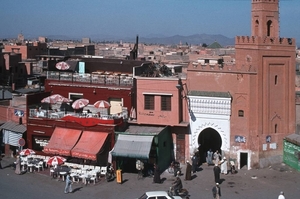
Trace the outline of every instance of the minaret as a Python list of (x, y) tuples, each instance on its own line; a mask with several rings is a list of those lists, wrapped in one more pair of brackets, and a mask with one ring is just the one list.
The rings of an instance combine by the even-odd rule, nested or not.
[(267, 37), (265, 36), (278, 38), (279, 36), (279, 0), (252, 0), (252, 19), (251, 26), (252, 36)]

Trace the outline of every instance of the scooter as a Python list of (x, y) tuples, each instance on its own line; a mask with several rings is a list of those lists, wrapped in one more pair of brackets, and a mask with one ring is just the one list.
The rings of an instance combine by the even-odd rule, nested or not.
[(110, 169), (106, 172), (105, 177), (108, 183), (109, 182), (111, 181), (114, 180), (115, 176), (113, 169), (112, 168)]
[(172, 196), (176, 196), (185, 197), (189, 196), (188, 190), (183, 188), (178, 191), (180, 192), (176, 193), (174, 188), (172, 185), (168, 191), (168, 193)]

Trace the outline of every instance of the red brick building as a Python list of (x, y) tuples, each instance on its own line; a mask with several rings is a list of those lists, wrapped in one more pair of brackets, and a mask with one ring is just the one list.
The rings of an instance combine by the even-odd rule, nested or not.
[(256, 167), (263, 167), (275, 162), (282, 162), (283, 138), (288, 135), (295, 132), (295, 40), (291, 38), (280, 38), (279, 33), (279, 1), (260, 0), (260, 1), (252, 0), (252, 9), (251, 36), (236, 36), (236, 64), (219, 63), (209, 64), (189, 64), (187, 72), (187, 87), (189, 91), (190, 109), (190, 127), (191, 132), (189, 148), (191, 155), (198, 147), (203, 162), (208, 149), (221, 150), (223, 155), (236, 161), (239, 168), (245, 166), (249, 169)]

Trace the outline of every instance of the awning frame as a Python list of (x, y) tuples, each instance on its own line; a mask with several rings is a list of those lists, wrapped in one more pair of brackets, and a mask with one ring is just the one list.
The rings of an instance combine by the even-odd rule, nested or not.
[(144, 135), (131, 135), (119, 134), (117, 141), (114, 148), (112, 152), (112, 156), (122, 157), (135, 158), (145, 159), (149, 159), (149, 156), (154, 136)]

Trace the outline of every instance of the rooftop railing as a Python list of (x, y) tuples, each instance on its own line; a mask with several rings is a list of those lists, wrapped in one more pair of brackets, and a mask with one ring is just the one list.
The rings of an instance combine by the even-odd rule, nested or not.
[(128, 110), (126, 107), (122, 107), (122, 112), (113, 114), (105, 114), (97, 112), (91, 112), (89, 113), (85, 111), (79, 112), (66, 111), (58, 109), (56, 110), (36, 109), (29, 109), (29, 117), (38, 118), (56, 119), (60, 119), (66, 116), (72, 116), (82, 118), (95, 118), (107, 120), (108, 119), (114, 120), (112, 119), (118, 119), (122, 118), (125, 120), (129, 119), (128, 118)]
[(98, 84), (102, 85), (121, 86), (132, 86), (133, 84), (133, 79), (132, 75), (128, 74), (114, 74), (97, 72), (90, 74), (91, 73), (86, 73), (82, 74), (78, 73), (66, 72), (48, 71), (47, 74), (47, 79), (55, 80), (60, 81), (69, 81), (79, 83)]

